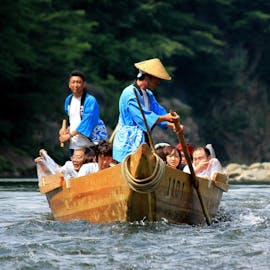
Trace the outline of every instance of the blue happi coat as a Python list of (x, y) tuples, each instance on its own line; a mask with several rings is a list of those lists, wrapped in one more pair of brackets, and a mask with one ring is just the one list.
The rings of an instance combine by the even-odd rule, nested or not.
[[(167, 114), (167, 111), (158, 103), (153, 94), (151, 90), (146, 90), (149, 100), (150, 106), (150, 110), (146, 109), (143, 103), (143, 98), (139, 90), (137, 90), (134, 85), (130, 85), (124, 89), (120, 97), (119, 104), (119, 119), (116, 133), (114, 138), (113, 145), (113, 158), (119, 162), (120, 162), (129, 154), (135, 151), (139, 147), (141, 143), (145, 142), (145, 135), (147, 131), (144, 122), (134, 91), (135, 88), (136, 90), (146, 118), (147, 123), (150, 129), (154, 127), (157, 120), (159, 116)], [(168, 128), (167, 127), (167, 122), (161, 122), (157, 125), (164, 129)]]
[[(76, 130), (77, 131), (81, 134), (87, 137), (95, 143), (97, 143), (102, 140), (108, 138), (106, 128), (103, 121), (100, 119), (100, 115), (99, 106), (95, 97), (91, 95), (88, 93), (86, 93), (85, 98), (81, 107), (80, 112), (81, 110), (81, 121)], [(71, 94), (66, 98), (64, 106), (65, 111), (69, 116), (69, 107), (73, 94)]]

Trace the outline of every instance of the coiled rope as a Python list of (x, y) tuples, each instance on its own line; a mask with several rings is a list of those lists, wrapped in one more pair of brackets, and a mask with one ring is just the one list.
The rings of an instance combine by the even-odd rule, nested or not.
[(131, 155), (126, 156), (126, 158), (122, 161), (122, 165), (121, 167), (122, 173), (131, 189), (137, 192), (142, 193), (148, 193), (154, 191), (160, 183), (164, 176), (165, 172), (165, 165), (163, 160), (156, 154), (154, 154), (156, 160), (155, 167), (152, 174), (148, 177), (143, 179), (137, 179), (133, 177), (130, 173), (128, 166), (128, 162), (130, 158)]

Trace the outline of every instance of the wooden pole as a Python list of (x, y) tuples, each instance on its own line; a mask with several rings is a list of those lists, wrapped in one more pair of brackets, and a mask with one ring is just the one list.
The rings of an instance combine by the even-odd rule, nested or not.
[[(205, 205), (203, 201), (201, 193), (199, 189), (199, 182), (195, 174), (190, 156), (184, 137), (183, 132), (181, 129), (180, 123), (178, 122), (174, 122), (177, 133), (178, 139), (182, 146), (184, 154), (188, 164), (191, 175), (191, 181), (197, 193), (203, 212), (204, 215), (206, 219), (207, 225), (209, 225), (211, 224), (211, 220), (209, 215), (208, 210)], [(170, 112), (172, 115), (176, 115), (176, 113), (170, 110)]]
[[(63, 119), (62, 124), (62, 128), (60, 129), (64, 129), (63, 130), (67, 128), (66, 123), (66, 119)], [(63, 148), (64, 147), (64, 143), (61, 143), (60, 146), (61, 147)]]
[(146, 127), (148, 139), (149, 139), (150, 146), (152, 150), (153, 153), (157, 153), (156, 152), (153, 141), (152, 137), (150, 133), (150, 131), (145, 115), (140, 102), (139, 99), (136, 89), (134, 87), (134, 91), (138, 105), (143, 118), (144, 123)]

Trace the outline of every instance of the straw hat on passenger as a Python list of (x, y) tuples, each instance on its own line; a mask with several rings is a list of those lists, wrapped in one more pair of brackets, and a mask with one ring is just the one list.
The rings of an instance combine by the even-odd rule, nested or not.
[(167, 72), (165, 68), (161, 62), (158, 58), (153, 58), (155, 59), (151, 59), (140, 62), (134, 64), (135, 67), (140, 70), (155, 77), (166, 80), (171, 80), (171, 78)]

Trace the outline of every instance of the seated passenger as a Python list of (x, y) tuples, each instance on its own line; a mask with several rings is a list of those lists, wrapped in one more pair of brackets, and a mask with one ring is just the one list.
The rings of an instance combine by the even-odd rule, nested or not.
[(100, 142), (98, 146), (98, 165), (100, 170), (105, 169), (111, 167), (111, 163), (115, 162), (114, 161), (112, 157), (112, 144), (109, 142), (105, 140), (104, 140)]
[(85, 155), (85, 161), (82, 165), (79, 171), (77, 176), (80, 177), (80, 176), (84, 176), (91, 173), (97, 172), (99, 169), (98, 164), (96, 161), (97, 159), (95, 150), (92, 148), (86, 148)]
[(179, 169), (179, 165), (181, 164), (181, 158), (182, 160), (181, 154), (177, 147), (171, 146), (166, 146), (163, 148), (163, 152), (165, 164), (166, 164), (170, 167), (174, 168), (175, 169)]
[[(217, 158), (213, 158), (211, 157), (209, 149), (204, 147), (196, 147), (193, 153), (193, 164), (194, 172), (197, 176), (210, 179), (213, 180), (214, 175), (218, 172), (220, 173), (224, 173), (224, 170), (221, 164)], [(184, 169), (184, 172), (190, 173), (190, 171), (188, 165), (186, 165)]]
[(111, 167), (111, 163), (113, 162), (112, 155), (112, 144), (108, 142), (105, 140), (104, 140), (100, 142), (97, 147), (97, 162), (92, 162), (84, 164), (82, 166), (78, 174), (78, 176), (81, 176), (99, 171), (100, 170)]
[(64, 165), (62, 166), (61, 166), (54, 162), (52, 158), (48, 155), (46, 150), (42, 149), (40, 151), (40, 156), (35, 159), (36, 164), (37, 162), (38, 168), (38, 176), (46, 175), (51, 174), (61, 173), (63, 174), (65, 179), (68, 179), (77, 177), (80, 169), (84, 163), (85, 159), (85, 149), (75, 149), (70, 161), (66, 161)]

